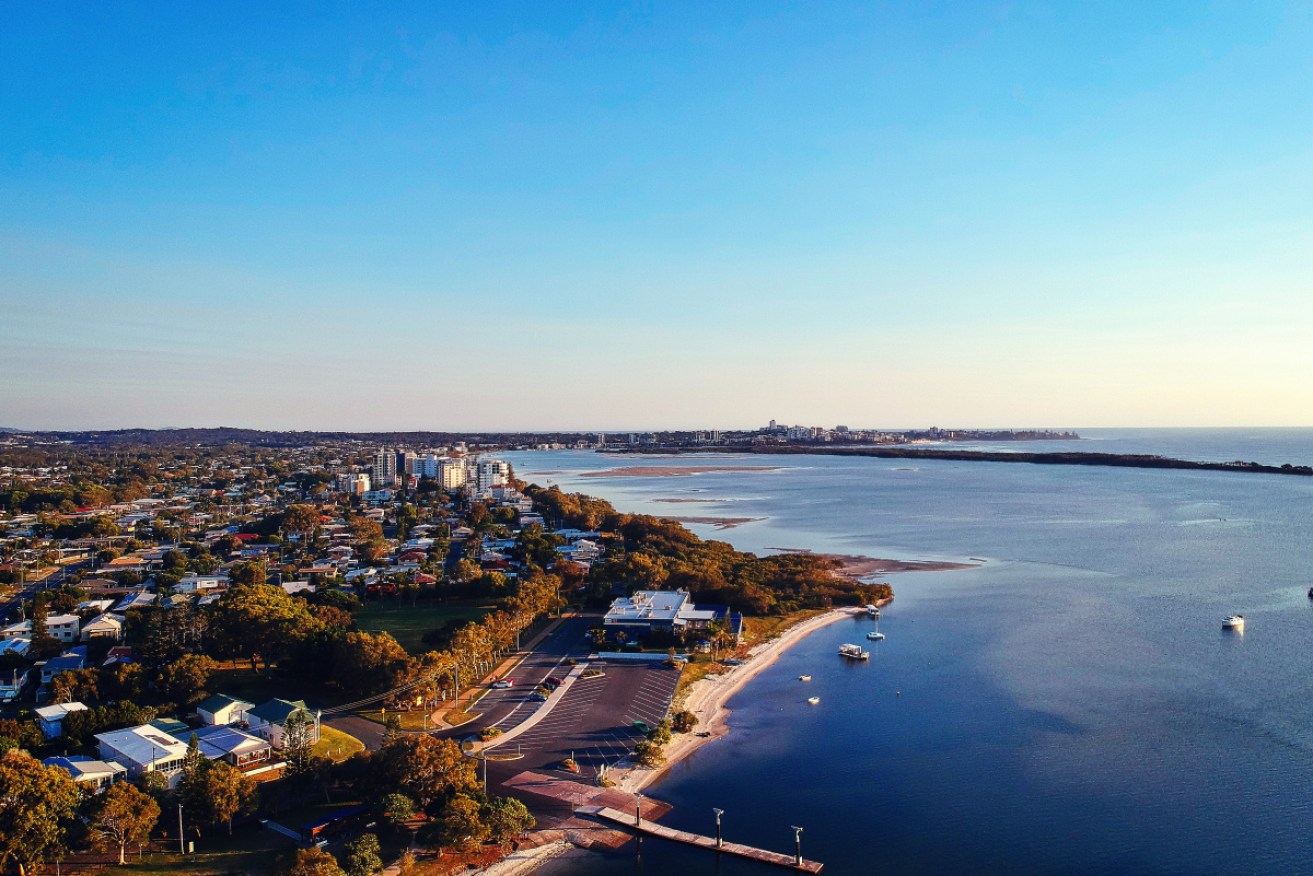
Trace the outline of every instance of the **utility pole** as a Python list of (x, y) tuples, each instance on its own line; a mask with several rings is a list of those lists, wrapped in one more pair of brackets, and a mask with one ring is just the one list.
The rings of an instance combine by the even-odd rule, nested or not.
[(641, 792), (635, 793), (635, 823), (636, 827), (641, 827), (641, 801), (644, 796)]
[(180, 855), (185, 855), (183, 816), (183, 805), (179, 802), (178, 807), (179, 843), (179, 851)]

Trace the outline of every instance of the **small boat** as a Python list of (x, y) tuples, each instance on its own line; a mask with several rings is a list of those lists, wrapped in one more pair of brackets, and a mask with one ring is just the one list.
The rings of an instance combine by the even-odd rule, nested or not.
[(1313, 587), (1310, 587), (1309, 591), (1308, 592), (1308, 597), (1313, 600)]
[(1222, 625), (1223, 629), (1243, 632), (1245, 625), (1245, 619), (1243, 615), (1236, 614), (1229, 616), (1224, 620)]
[(799, 675), (799, 681), (806, 682), (810, 682), (812, 679), (812, 675)]
[(866, 607), (866, 612), (870, 617), (877, 618), (880, 616), (880, 610), (875, 604), (868, 604)]
[(853, 644), (845, 644), (840, 646), (838, 654), (846, 658), (860, 660), (868, 660), (870, 655), (869, 652), (862, 649), (859, 645)]
[(866, 634), (866, 638), (869, 640), (873, 640), (877, 641), (885, 639), (885, 634), (878, 631), (871, 631)]
[(807, 702), (812, 705), (819, 704), (820, 698), (816, 696), (808, 698)]

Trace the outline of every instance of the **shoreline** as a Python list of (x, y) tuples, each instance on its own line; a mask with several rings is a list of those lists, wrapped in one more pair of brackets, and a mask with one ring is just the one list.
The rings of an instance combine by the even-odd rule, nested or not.
[[(630, 768), (617, 784), (619, 789), (632, 793), (642, 790), (665, 775), (677, 763), (687, 758), (700, 748), (726, 736), (730, 730), (728, 719), (732, 712), (725, 704), (760, 673), (776, 663), (785, 652), (812, 633), (841, 620), (862, 614), (863, 608), (848, 606), (819, 614), (790, 627), (777, 636), (753, 646), (744, 663), (720, 674), (706, 676), (693, 684), (686, 693), (680, 707), (696, 715), (699, 722), (693, 733), (677, 734), (664, 751), (666, 761), (659, 769)], [(710, 736), (700, 737), (696, 732), (709, 732)], [(892, 600), (884, 599), (878, 603), (883, 606)]]

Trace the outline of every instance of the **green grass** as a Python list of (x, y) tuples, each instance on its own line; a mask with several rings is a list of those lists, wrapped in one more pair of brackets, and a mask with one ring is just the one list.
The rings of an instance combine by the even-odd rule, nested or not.
[(259, 826), (251, 825), (237, 829), (232, 837), (228, 836), (223, 828), (213, 828), (199, 839), (188, 837), (195, 843), (196, 854), (181, 856), (176, 853), (147, 855), (139, 862), (129, 853), (127, 865), (107, 867), (104, 872), (132, 874), (173, 874), (258, 873), (273, 872), (276, 858), (295, 849), (297, 844), (291, 839)]
[(313, 755), (327, 757), (335, 762), (340, 762), (349, 758), (357, 752), (364, 750), (365, 746), (362, 741), (348, 734), (330, 727), (321, 725), (320, 732), (320, 740), (313, 746), (312, 751)]
[(440, 603), (420, 601), (414, 607), (387, 600), (369, 601), (355, 616), (358, 629), (373, 633), (387, 631), (413, 656), (434, 649), (421, 641), (425, 633), (442, 628), (451, 620), (466, 621), (479, 620), (493, 610), (492, 604), (466, 603)]

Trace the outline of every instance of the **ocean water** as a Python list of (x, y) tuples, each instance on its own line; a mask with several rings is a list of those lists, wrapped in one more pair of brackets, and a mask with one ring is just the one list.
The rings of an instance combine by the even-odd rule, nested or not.
[[(795, 824), (803, 827), (803, 851), (831, 873), (1313, 873), (1313, 599), (1313, 479), (1271, 475), (790, 456), (643, 458), (575, 452), (511, 454), (519, 475), (608, 498), (622, 510), (678, 516), (753, 518), (735, 529), (690, 525), (697, 533), (755, 551), (796, 548), (907, 559), (985, 560), (977, 570), (891, 575), (896, 594), (869, 665), (846, 664), (835, 654), (839, 643), (864, 640), (866, 621), (845, 621), (810, 636), (732, 699), (731, 734), (675, 767), (650, 793), (676, 806), (663, 823), (709, 834), (715, 830), (711, 807), (723, 808), (726, 838), (789, 852)], [(1313, 430), (1098, 431), (1097, 450), (1297, 464), (1313, 463)], [(620, 873), (765, 874), (771, 868), (648, 840), (554, 871), (607, 876)], [(777, 470), (650, 478), (583, 477), (583, 473), (626, 465), (673, 466), (700, 464), (778, 465)], [(1223, 633), (1220, 619), (1236, 611), (1248, 618), (1244, 635)]]

